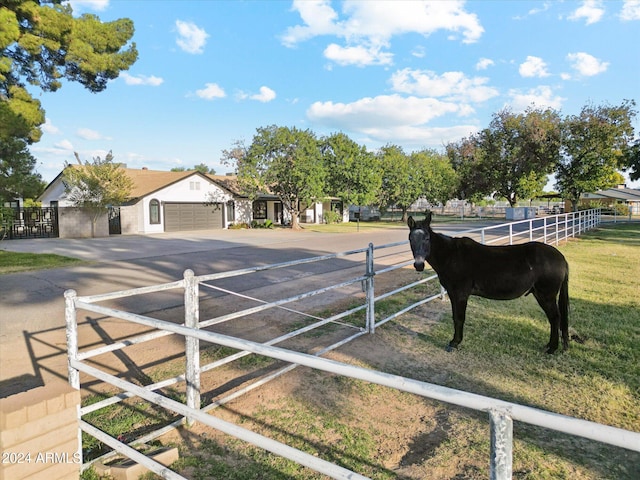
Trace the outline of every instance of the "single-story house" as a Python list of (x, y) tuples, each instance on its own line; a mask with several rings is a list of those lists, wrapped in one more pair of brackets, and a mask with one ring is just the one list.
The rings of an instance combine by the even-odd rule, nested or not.
[(591, 202), (595, 201), (602, 204), (604, 206), (610, 207), (616, 204), (626, 204), (631, 214), (636, 215), (640, 214), (640, 189), (634, 189), (628, 188), (623, 184), (611, 189), (601, 190), (591, 193), (586, 193), (581, 196), (581, 202)]
[[(38, 199), (44, 207), (59, 207), (60, 237), (105, 236), (111, 233), (134, 234), (225, 228), (232, 224), (271, 221), (275, 224), (286, 224), (290, 222), (290, 213), (284, 210), (282, 203), (277, 196), (268, 194), (261, 195), (253, 201), (240, 192), (236, 175), (212, 175), (194, 171), (174, 172), (124, 168), (133, 185), (129, 200), (113, 209), (109, 215), (117, 217), (119, 228), (115, 231), (109, 228), (109, 221), (113, 222), (114, 218), (100, 220), (99, 231), (91, 232), (91, 223), (87, 214), (74, 207), (67, 197), (64, 182), (64, 170), (53, 180)], [(310, 223), (321, 223), (323, 219), (323, 209), (343, 209), (335, 200), (316, 204), (304, 212), (300, 221)]]

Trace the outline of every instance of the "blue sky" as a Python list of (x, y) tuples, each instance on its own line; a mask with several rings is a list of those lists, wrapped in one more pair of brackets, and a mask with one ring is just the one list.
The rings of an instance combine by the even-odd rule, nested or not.
[(77, 151), (84, 160), (112, 151), (116, 160), (131, 167), (162, 170), (205, 163), (221, 175), (231, 169), (220, 164), (221, 152), (240, 139), (250, 144), (257, 128), (274, 124), (311, 130), (319, 136), (341, 131), (373, 151), (388, 143), (399, 145), (409, 152), (426, 147), (438, 149), (489, 125), (492, 114), (507, 106), (518, 113), (531, 105), (556, 108), (564, 115), (577, 114), (586, 103), (619, 105), (624, 99), (640, 99), (640, 0), (616, 1), (452, 1), (273, 1), (72, 0), (74, 14), (91, 13), (106, 21), (127, 17), (134, 21), (139, 60), (101, 93), (93, 94), (71, 82), (52, 94), (34, 90), (46, 111), (43, 140), (31, 147), (44, 181), (51, 181)]

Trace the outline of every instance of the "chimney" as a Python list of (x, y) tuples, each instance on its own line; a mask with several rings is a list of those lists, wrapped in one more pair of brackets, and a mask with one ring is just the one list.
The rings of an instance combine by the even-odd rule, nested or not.
[(148, 170), (148, 167), (142, 167), (142, 170)]

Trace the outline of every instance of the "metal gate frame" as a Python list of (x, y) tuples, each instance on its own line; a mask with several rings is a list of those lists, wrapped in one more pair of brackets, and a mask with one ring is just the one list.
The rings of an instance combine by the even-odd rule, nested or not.
[[(510, 479), (512, 474), (512, 445), (514, 420), (640, 452), (640, 433), (625, 430), (517, 404), (347, 364), (318, 356), (366, 333), (374, 333), (375, 328), (417, 306), (442, 296), (434, 295), (379, 321), (375, 321), (375, 302), (423, 283), (436, 280), (434, 275), (376, 297), (374, 290), (374, 276), (410, 265), (412, 259), (377, 271), (373, 268), (375, 250), (407, 245), (407, 241), (375, 247), (371, 243), (368, 248), (288, 262), (209, 275), (195, 276), (191, 270), (186, 271), (182, 280), (165, 284), (97, 295), (79, 297), (74, 290), (65, 291), (65, 313), (68, 354), (69, 383), (80, 390), (80, 372), (85, 373), (121, 389), (123, 393), (79, 410), (80, 425), (78, 442), (81, 455), (81, 430), (89, 433), (118, 452), (127, 456), (165, 478), (179, 479), (183, 477), (82, 420), (83, 415), (136, 395), (184, 417), (179, 422), (131, 443), (145, 442), (184, 422), (189, 423), (197, 421), (299, 463), (333, 478), (365, 479), (366, 477), (205, 413), (300, 365), (393, 388), (443, 402), (488, 413), (491, 428), (490, 479)], [(263, 302), (257, 307), (199, 322), (198, 288), (218, 288), (208, 283), (213, 280), (353, 255), (366, 253), (365, 274), (351, 280), (274, 302)], [(285, 304), (356, 283), (362, 283), (366, 293), (364, 304), (267, 342), (260, 343), (203, 330), (204, 327), (271, 308), (284, 308)], [(82, 362), (97, 355), (172, 334), (185, 336), (186, 373), (143, 388)], [(252, 353), (282, 360), (290, 365), (200, 410), (200, 373)], [(88, 351), (78, 352), (77, 313), (79, 309), (125, 320), (160, 330)], [(184, 289), (185, 320), (182, 325), (98, 305), (101, 301), (168, 290), (177, 288)], [(297, 352), (273, 346), (283, 340), (345, 317), (359, 310), (366, 310), (366, 323), (350, 336), (314, 355)], [(564, 221), (555, 220), (556, 227), (564, 222), (565, 233), (557, 230), (551, 237), (571, 236), (599, 225), (599, 211), (582, 215), (564, 214)], [(205, 366), (200, 367), (199, 340), (236, 349), (240, 352)], [(186, 382), (186, 405), (158, 394), (155, 390), (180, 381)], [(534, 224), (530, 223), (528, 233), (531, 238)], [(511, 236), (514, 224), (505, 224), (508, 228)], [(545, 220), (543, 227), (546, 238), (548, 225)]]

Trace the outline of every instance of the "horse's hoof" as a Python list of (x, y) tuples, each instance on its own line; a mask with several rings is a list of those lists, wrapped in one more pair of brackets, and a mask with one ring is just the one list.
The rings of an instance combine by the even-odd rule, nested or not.
[(554, 348), (550, 347), (546, 347), (545, 352), (545, 353), (550, 354), (554, 354), (556, 352), (557, 348), (557, 347)]
[(453, 352), (457, 350), (457, 346), (454, 346), (450, 344), (448, 344), (445, 349), (448, 352)]

